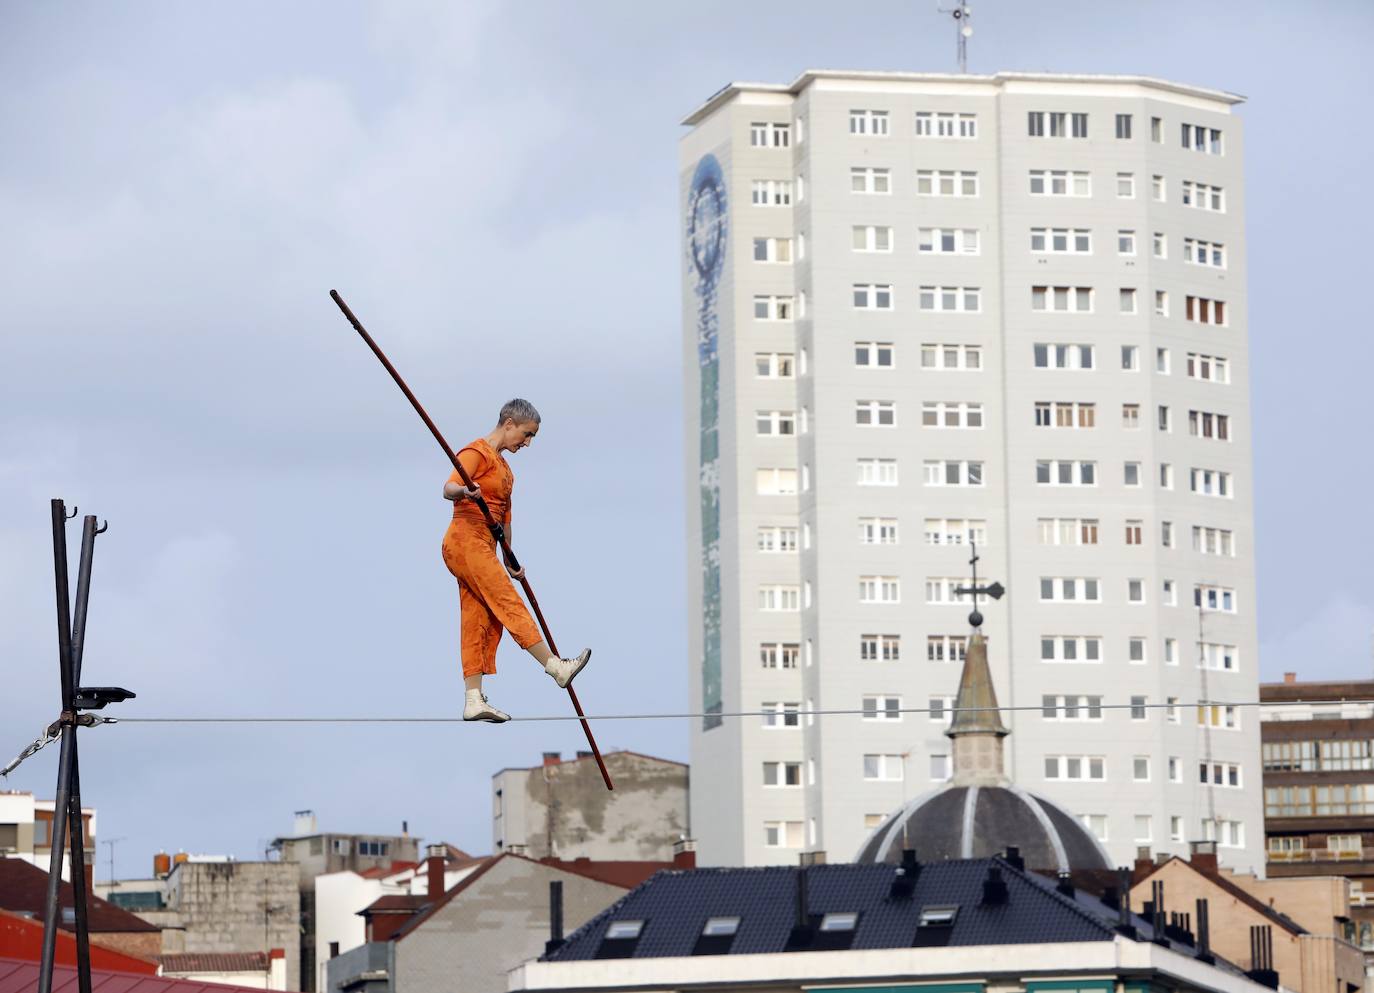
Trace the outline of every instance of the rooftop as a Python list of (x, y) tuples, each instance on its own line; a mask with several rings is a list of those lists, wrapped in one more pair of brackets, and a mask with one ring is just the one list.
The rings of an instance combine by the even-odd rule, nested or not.
[[(143, 975), (92, 968), (92, 990), (96, 993), (204, 993), (223, 991), (243, 992), (243, 986)], [(0, 958), (0, 993), (30, 993), (38, 987), (39, 962)], [(79, 988), (75, 966), (60, 965), (55, 967), (52, 988), (55, 993), (77, 993)]]
[[(48, 875), (46, 871), (18, 858), (0, 858), (0, 909), (33, 916), (40, 921), (45, 911)], [(107, 901), (90, 894), (88, 919), (90, 932), (158, 932), (157, 927)], [(75, 903), (71, 883), (63, 881), (60, 888), (59, 901), (64, 908), (73, 908)], [(65, 914), (60, 926), (68, 931), (74, 929), (75, 923)]]

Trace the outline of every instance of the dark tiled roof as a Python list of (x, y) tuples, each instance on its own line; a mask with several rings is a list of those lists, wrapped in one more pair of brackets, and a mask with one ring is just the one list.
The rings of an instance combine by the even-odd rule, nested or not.
[[(643, 920), (644, 926), (630, 958), (691, 956), (708, 917), (739, 916), (739, 930), (727, 952), (735, 954), (786, 952), (795, 922), (799, 873), (807, 873), (809, 916), (814, 927), (825, 913), (858, 912), (859, 918), (849, 949), (907, 948), (915, 943), (921, 911), (928, 906), (959, 906), (954, 924), (938, 944), (961, 946), (1106, 941), (1115, 936), (1116, 913), (1098, 900), (1059, 893), (1054, 882), (1013, 868), (1000, 859), (970, 859), (922, 865), (910, 897), (893, 896), (892, 887), (898, 867), (888, 864), (837, 864), (799, 868), (787, 867), (704, 869), (660, 872), (574, 933), (562, 947), (545, 957), (553, 962), (596, 958), (610, 922), (620, 920)], [(992, 866), (999, 868), (1008, 891), (1005, 903), (982, 905), (984, 883)], [(1147, 923), (1136, 917), (1133, 921), (1145, 939), (1152, 937)]]
[[(48, 875), (46, 871), (18, 858), (0, 858), (0, 909), (18, 913), (32, 914), (42, 921), (46, 902)], [(90, 932), (158, 932), (159, 928), (124, 910), (100, 898), (89, 894), (88, 919)], [(70, 908), (75, 905), (71, 884), (63, 881), (60, 888), (60, 902), (63, 907)], [(74, 923), (61, 923), (65, 930), (74, 930)]]
[[(92, 968), (92, 993), (214, 993), (220, 991), (243, 993), (244, 987), (186, 979), (178, 979), (119, 972)], [(30, 993), (38, 987), (39, 962), (0, 958), (0, 993)], [(52, 989), (56, 993), (77, 993), (79, 987), (75, 966), (55, 966)]]
[(217, 973), (240, 972), (266, 972), (270, 966), (267, 952), (251, 952), (219, 953), (185, 953), (160, 955), (159, 960), (164, 973)]

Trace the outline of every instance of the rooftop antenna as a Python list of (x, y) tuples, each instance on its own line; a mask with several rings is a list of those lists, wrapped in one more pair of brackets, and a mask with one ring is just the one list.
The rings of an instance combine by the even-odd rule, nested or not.
[(957, 50), (960, 73), (967, 73), (967, 41), (973, 34), (973, 29), (971, 23), (971, 10), (966, 0), (960, 0), (957, 6), (949, 8), (937, 8), (938, 12), (951, 14), (956, 27)]

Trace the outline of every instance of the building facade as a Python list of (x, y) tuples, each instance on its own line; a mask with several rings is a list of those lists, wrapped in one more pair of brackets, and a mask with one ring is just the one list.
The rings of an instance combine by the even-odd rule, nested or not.
[(575, 759), (564, 762), (558, 752), (545, 753), (541, 766), (503, 769), (492, 776), (493, 804), (492, 837), (494, 854), (510, 851), (536, 858), (671, 861), (676, 843), (687, 835), (689, 769), (683, 763), (621, 750), (603, 756), (616, 788), (608, 792), (590, 752), (578, 752)]
[[(958, 588), (968, 577), (969, 541), (978, 542), (981, 574), (1002, 581), (1009, 596), (988, 605), (990, 662), (1013, 730), (1008, 775), (1081, 816), (1120, 864), (1142, 843), (1186, 853), (1188, 840), (1216, 839), (1224, 862), (1246, 869), (1260, 863), (1259, 741), (1254, 713), (1231, 705), (1257, 693), (1241, 130), (1232, 94), (1145, 78), (1011, 74), (989, 76), (808, 72), (789, 85), (728, 85), (686, 118), (680, 155), (684, 224), (684, 338), (692, 708), (708, 715), (692, 732), (692, 826), (704, 864), (792, 862), (803, 849), (849, 858), (882, 816), (949, 777), (946, 722), (966, 644)], [(815, 709), (863, 713), (808, 718)]]
[(1334, 876), (1350, 879), (1350, 918), (1374, 975), (1374, 701), (1374, 680), (1331, 682), (1299, 681), (1295, 673), (1286, 673), (1284, 682), (1260, 686), (1267, 869), (1269, 877)]
[[(24, 791), (0, 791), (0, 858), (8, 857), (22, 859), (46, 871), (50, 867), (54, 800), (37, 800), (32, 793)], [(84, 859), (89, 873), (99, 853), (96, 835), (96, 813), (93, 808), (82, 807)], [(68, 846), (63, 860), (62, 877), (70, 880), (70, 846)]]

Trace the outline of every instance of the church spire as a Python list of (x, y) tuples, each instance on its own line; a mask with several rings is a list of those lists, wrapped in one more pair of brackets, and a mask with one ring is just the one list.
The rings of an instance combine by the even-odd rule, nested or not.
[(1011, 732), (1002, 722), (987, 658), (986, 640), (981, 631), (983, 617), (978, 608), (978, 598), (984, 594), (998, 600), (1005, 592), (1000, 583), (978, 586), (977, 569), (978, 556), (975, 546), (970, 562), (973, 577), (971, 585), (954, 592), (973, 596), (974, 608), (968, 617), (972, 630), (965, 656), (953, 719), (945, 733), (952, 739), (953, 783), (963, 785), (1001, 785), (1008, 781), (1004, 771), (1002, 739)]

